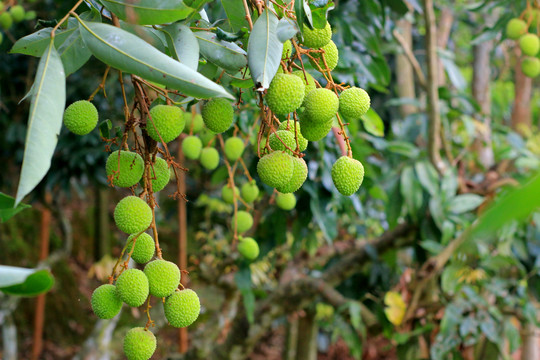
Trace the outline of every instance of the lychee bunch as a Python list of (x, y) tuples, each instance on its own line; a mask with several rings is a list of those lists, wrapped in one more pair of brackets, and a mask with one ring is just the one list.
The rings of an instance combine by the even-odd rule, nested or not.
[(107, 176), (112, 178), (112, 184), (121, 187), (131, 187), (139, 182), (144, 172), (144, 162), (141, 156), (135, 152), (117, 150), (110, 154), (106, 163), (106, 170)]
[(321, 53), (312, 53), (313, 59), (310, 59), (310, 62), (314, 69), (318, 71), (324, 70), (328, 67), (329, 70), (334, 70), (338, 63), (339, 57), (339, 52), (334, 42), (330, 40), (330, 42), (321, 48), (324, 52), (324, 61)]
[(159, 104), (151, 108), (150, 113), (150, 117), (147, 122), (146, 130), (151, 138), (158, 142), (164, 141), (163, 142), (167, 143), (177, 138), (185, 127), (185, 119), (183, 111), (179, 107), (171, 105), (163, 105)]
[(141, 270), (135, 269), (127, 269), (121, 273), (116, 282), (117, 295), (123, 302), (132, 307), (139, 307), (145, 302), (149, 294), (149, 282), (147, 277)]
[(168, 296), (174, 292), (178, 288), (180, 281), (180, 271), (177, 265), (169, 261), (159, 259), (149, 262), (144, 269), (144, 273), (148, 279), (149, 287), (149, 291), (152, 295), (160, 298)]
[(320, 48), (326, 45), (330, 42), (332, 36), (332, 32), (330, 24), (329, 25), (328, 21), (323, 29), (318, 29), (314, 28), (313, 30), (304, 24), (302, 33), (303, 35), (303, 43), (306, 47), (315, 49)]
[(64, 124), (68, 130), (77, 135), (85, 135), (91, 132), (96, 127), (98, 120), (98, 112), (95, 106), (90, 102), (86, 100), (79, 100), (68, 106), (64, 112), (63, 119)]
[(364, 166), (357, 160), (347, 156), (341, 156), (334, 164), (331, 171), (332, 179), (337, 189), (342, 195), (349, 196), (355, 193), (359, 189), (364, 177)]
[[(308, 140), (302, 135), (300, 127), (300, 123), (297, 121), (283, 121), (278, 128), (278, 130), (286, 130), (290, 132), (293, 136), (298, 136), (298, 140), (299, 150), (301, 152), (306, 150), (308, 144)], [(296, 149), (296, 141), (295, 139), (295, 144), (294, 149)]]
[(269, 145), (272, 150), (278, 150), (285, 151), (290, 154), (297, 148), (296, 141), (295, 137), (293, 133), (287, 130), (278, 130), (270, 135), (269, 140)]
[(171, 326), (178, 328), (186, 327), (195, 322), (199, 315), (200, 311), (200, 303), (199, 298), (193, 290), (189, 289), (182, 290), (177, 290), (169, 296), (167, 298), (164, 305), (165, 316)]
[(231, 102), (223, 98), (213, 98), (205, 104), (202, 110), (202, 115), (204, 123), (208, 129), (215, 133), (221, 133), (227, 130), (232, 125), (234, 118), (234, 111)]
[(319, 88), (310, 92), (307, 96), (304, 103), (305, 109), (302, 115), (308, 118), (315, 123), (322, 123), (331, 119), (336, 115), (339, 107), (339, 99), (333, 91), (323, 88)]
[(155, 162), (150, 169), (150, 178), (152, 186), (152, 192), (158, 192), (162, 190), (170, 182), (171, 172), (167, 163), (164, 159), (157, 157)]
[(260, 158), (257, 164), (257, 172), (262, 181), (269, 186), (276, 188), (286, 185), (290, 180), (293, 174), (294, 168), (293, 158), (287, 153), (280, 151), (275, 151)]
[(147, 329), (141, 327), (137, 327), (129, 330), (124, 337), (123, 346), (124, 353), (128, 360), (147, 360), (151, 358), (157, 347), (157, 341), (155, 335)]
[(279, 192), (284, 193), (292, 193), (298, 190), (302, 186), (306, 179), (308, 174), (308, 170), (306, 162), (303, 158), (292, 157), (293, 159), (293, 173), (290, 180), (284, 185), (276, 188)]
[(305, 86), (303, 81), (297, 76), (290, 74), (276, 74), (270, 84), (265, 98), (268, 105), (273, 112), (280, 115), (287, 114), (294, 111), (300, 107), (304, 99), (305, 91)]
[(140, 264), (144, 264), (151, 260), (154, 255), (155, 249), (155, 244), (154, 240), (150, 235), (146, 233), (142, 233), (135, 239), (138, 234), (133, 234), (128, 237), (127, 242), (127, 246), (125, 252), (128, 255), (133, 247), (133, 243), (135, 240), (135, 246), (132, 253), (131, 258), (136, 262)]
[(312, 75), (307, 72), (308, 71), (305, 72), (301, 70), (297, 70), (292, 72), (292, 74), (301, 78), (305, 86), (305, 95), (304, 99), (311, 91), (316, 89), (316, 87), (315, 80)]
[(140, 233), (145, 230), (150, 226), (153, 217), (151, 208), (149, 206), (145, 201), (135, 196), (127, 196), (121, 200), (116, 206), (114, 212), (114, 217), (117, 227), (124, 232), (130, 234)]
[(102, 319), (111, 319), (117, 315), (120, 311), (123, 304), (122, 299), (118, 296), (117, 291), (115, 286), (111, 284), (104, 284), (95, 289), (92, 295), (91, 299), (91, 303), (92, 309), (96, 316)]
[(360, 119), (364, 115), (366, 114), (370, 107), (370, 98), (366, 91), (360, 88), (356, 87), (352, 87), (345, 90), (340, 94), (339, 101), (339, 111), (347, 120), (352, 121)]

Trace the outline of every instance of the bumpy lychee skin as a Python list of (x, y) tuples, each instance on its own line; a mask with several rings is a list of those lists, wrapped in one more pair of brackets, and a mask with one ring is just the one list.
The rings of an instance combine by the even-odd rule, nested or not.
[(119, 201), (119, 202), (116, 206), (114, 212), (114, 217), (117, 227), (122, 231), (129, 234), (139, 233), (145, 230), (149, 227), (152, 220), (152, 211), (146, 202), (138, 197), (134, 196), (128, 196)]
[[(135, 246), (131, 258), (136, 262), (140, 264), (144, 264), (151, 260), (154, 255), (155, 249), (155, 243), (153, 239), (150, 235), (146, 233), (141, 233), (135, 241)], [(128, 244), (125, 251), (126, 254), (129, 254), (133, 246), (133, 240), (137, 234), (133, 234), (128, 237), (127, 242)]]
[(215, 133), (221, 133), (226, 131), (232, 125), (234, 118), (234, 111), (230, 101), (223, 98), (213, 98), (205, 104), (202, 110), (202, 115), (204, 123), (206, 127)]
[(125, 354), (128, 360), (147, 360), (151, 358), (157, 347), (157, 341), (155, 335), (148, 330), (146, 330), (142, 327), (137, 327), (129, 330), (124, 338), (123, 345), (124, 354)]
[(106, 172), (108, 177), (112, 176), (112, 181), (113, 185), (121, 187), (129, 187), (138, 183), (143, 175), (144, 169), (144, 162), (142, 158), (139, 154), (133, 152), (117, 150), (110, 154), (106, 163)]
[(292, 74), (301, 78), (305, 86), (305, 96), (307, 96), (312, 90), (316, 89), (315, 79), (314, 79), (312, 75), (307, 72), (304, 73), (302, 70), (297, 70), (292, 72)]
[(164, 159), (157, 157), (156, 161), (150, 169), (150, 174), (152, 185), (152, 192), (159, 192), (170, 182), (171, 172), (166, 161)]
[(198, 295), (192, 289), (185, 289), (176, 291), (166, 299), (164, 306), (165, 317), (166, 317), (171, 326), (178, 328), (186, 327), (194, 323), (198, 318), (200, 311), (200, 303)]
[(63, 119), (64, 124), (68, 130), (77, 135), (85, 135), (91, 132), (96, 127), (98, 120), (98, 112), (95, 106), (90, 102), (86, 100), (79, 100), (68, 106), (64, 112)]
[(294, 167), (293, 174), (289, 182), (285, 185), (276, 189), (281, 193), (292, 193), (298, 190), (302, 186), (306, 179), (308, 174), (308, 169), (305, 160), (301, 158), (293, 157), (293, 161)]
[(247, 203), (251, 203), (256, 200), (259, 195), (259, 189), (257, 185), (255, 180), (251, 181), (243, 184), (241, 188), (241, 196), (243, 200)]
[(280, 151), (275, 151), (262, 157), (257, 164), (257, 172), (262, 181), (269, 186), (276, 188), (286, 185), (290, 180), (293, 174), (294, 166), (292, 157), (288, 154)]
[(527, 77), (534, 78), (540, 75), (540, 60), (536, 57), (525, 57), (521, 62), (521, 67), (522, 71)]
[(111, 319), (117, 315), (120, 311), (123, 304), (122, 300), (118, 297), (115, 286), (110, 284), (104, 284), (95, 289), (92, 295), (91, 299), (91, 303), (92, 309), (96, 316), (101, 319)]
[(540, 40), (537, 35), (529, 33), (524, 35), (519, 38), (519, 45), (523, 53), (524, 54), (530, 56), (536, 56), (538, 53), (540, 49)]
[[(308, 140), (302, 135), (300, 128), (300, 123), (295, 121), (290, 121), (288, 124), (287, 121), (283, 121), (278, 128), (278, 130), (286, 130), (290, 132), (293, 134), (293, 138), (296, 134), (298, 136), (298, 140), (299, 150), (301, 152), (306, 150), (308, 144)], [(295, 144), (294, 149), (296, 149), (296, 141), (295, 139)], [(295, 128), (296, 125), (296, 130)]]
[(228, 138), (225, 142), (224, 151), (226, 157), (229, 161), (233, 162), (239, 159), (244, 151), (244, 143), (242, 139), (237, 137), (230, 137), (232, 138)]
[(336, 115), (339, 107), (339, 100), (335, 93), (328, 89), (323, 88), (319, 88), (309, 93), (304, 104), (305, 108), (303, 116), (307, 116), (312, 121), (318, 123), (322, 123), (331, 119)]
[(257, 258), (259, 254), (259, 248), (258, 244), (253, 238), (249, 237), (241, 237), (237, 248), (240, 254), (246, 259), (251, 261)]
[(519, 37), (527, 32), (527, 23), (519, 18), (515, 18), (510, 20), (507, 24), (506, 29), (506, 34), (509, 39), (515, 40), (519, 38)]
[(209, 147), (205, 147), (207, 148), (202, 149), (199, 159), (200, 162), (203, 167), (208, 170), (213, 170), (217, 168), (219, 164), (220, 157), (218, 152), (215, 148)]
[[(330, 41), (329, 43), (321, 48), (324, 52), (324, 57), (329, 70), (334, 70), (338, 63), (339, 57), (339, 52), (334, 42)], [(313, 56), (314, 60), (310, 58), (310, 62), (314, 69), (318, 71), (325, 70), (326, 68), (324, 61), (322, 59), (322, 53), (314, 53)]]
[(127, 269), (118, 278), (116, 282), (116, 291), (118, 296), (123, 302), (132, 307), (140, 307), (146, 300), (149, 293), (149, 283), (147, 277), (141, 270), (135, 269)]
[(201, 114), (198, 114), (198, 113), (194, 115), (190, 112), (185, 112), (184, 115), (185, 122), (185, 126), (183, 130), (184, 133), (188, 134), (191, 132), (192, 134), (196, 134), (200, 132), (203, 128), (204, 126), (204, 122)]
[(171, 105), (155, 105), (150, 111), (151, 120), (148, 118), (146, 129), (149, 135), (157, 142), (161, 142), (161, 138), (166, 143), (167, 143), (177, 138), (184, 128), (185, 124), (185, 120), (183, 112), (179, 107)]
[(307, 140), (312, 141), (317, 141), (323, 138), (329, 133), (332, 128), (333, 124), (333, 119), (328, 120), (321, 122), (313, 121), (304, 115), (300, 118), (301, 130), (302, 134)]
[(291, 57), (292, 53), (292, 48), (293, 50), (292, 44), (290, 40), (287, 40), (284, 44), (283, 42), (282, 60), (284, 60)]
[(275, 114), (287, 114), (294, 111), (300, 107), (304, 99), (305, 91), (305, 86), (302, 80), (297, 76), (290, 74), (276, 74), (270, 84), (265, 98), (268, 105)]
[(180, 281), (180, 271), (177, 265), (169, 261), (163, 260), (154, 260), (146, 265), (144, 269), (144, 273), (147, 277), (149, 282), (150, 294), (160, 298), (168, 296), (174, 292), (178, 288)]
[(182, 140), (182, 150), (186, 158), (187, 158), (191, 160), (195, 160), (199, 158), (203, 146), (202, 142), (200, 138), (196, 136), (189, 136)]
[(279, 192), (276, 198), (276, 205), (280, 208), (284, 210), (289, 211), (295, 208), (296, 204), (296, 197), (291, 193), (284, 194)]
[(349, 196), (355, 193), (359, 188), (363, 181), (364, 175), (364, 167), (359, 161), (347, 156), (342, 156), (336, 161), (332, 167), (331, 173), (334, 184), (339, 192), (343, 195)]
[(326, 26), (322, 29), (315, 29), (311, 30), (308, 26), (304, 25), (303, 28), (303, 44), (307, 47), (315, 49), (320, 48), (328, 44), (331, 40), (332, 34), (332, 30), (330, 24), (327, 22)]
[(339, 101), (339, 111), (347, 120), (352, 121), (360, 119), (364, 115), (366, 114), (370, 107), (370, 98), (367, 92), (360, 88), (356, 87), (352, 87), (347, 89), (340, 94)]
[[(250, 229), (253, 225), (253, 218), (251, 214), (245, 211), (242, 210), (237, 212), (236, 220), (237, 232), (242, 233)], [(234, 230), (234, 219), (233, 217), (231, 226)]]
[(241, 195), (240, 194), (239, 190), (235, 185), (234, 189), (234, 193), (233, 194), (233, 189), (227, 185), (224, 185), (221, 192), (222, 198), (225, 202), (229, 204), (233, 204), (234, 202), (234, 195), (235, 193), (237, 197)]
[(279, 130), (269, 136), (269, 145), (272, 150), (278, 150), (285, 151), (290, 154), (296, 149), (296, 142), (294, 134), (287, 130)]

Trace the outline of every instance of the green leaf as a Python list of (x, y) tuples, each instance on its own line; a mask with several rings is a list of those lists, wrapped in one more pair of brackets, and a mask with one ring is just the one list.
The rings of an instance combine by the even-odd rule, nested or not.
[(245, 17), (245, 10), (242, 1), (234, 0), (221, 0), (221, 2), (232, 30), (237, 31), (244, 27), (248, 27), (248, 23)]
[(476, 209), (479, 205), (483, 203), (484, 199), (482, 196), (474, 194), (462, 194), (464, 195), (459, 195), (453, 198), (448, 205), (448, 210), (456, 214), (460, 214)]
[(31, 102), (21, 175), (16, 196), (15, 206), (41, 181), (48, 171), (62, 125), (62, 118), (65, 105), (65, 76), (62, 63), (51, 39), (48, 47), (41, 58), (38, 67), (34, 83), (31, 90)]
[(169, 51), (172, 57), (194, 70), (197, 70), (199, 59), (199, 43), (190, 28), (184, 25), (177, 24), (173, 24), (163, 29), (168, 46)]
[(24, 268), (0, 265), (0, 291), (8, 294), (22, 296), (34, 296), (48, 291), (54, 285), (54, 279), (52, 275), (48, 270), (42, 269), (28, 269)]
[(335, 8), (334, 3), (330, 1), (323, 7), (311, 7), (312, 19), (312, 23), (313, 27), (318, 29), (322, 29), (326, 26), (328, 13), (331, 10)]
[(283, 43), (290, 39), (297, 34), (299, 30), (297, 25), (296, 22), (288, 18), (284, 17), (285, 18), (280, 19), (277, 27), (277, 35), (279, 40)]
[(403, 171), (401, 175), (400, 188), (402, 196), (405, 200), (405, 204), (407, 208), (409, 214), (414, 218), (416, 218), (418, 210), (421, 208), (423, 200), (422, 190), (419, 183), (416, 180), (412, 166), (408, 166), (403, 169)]
[(6, 222), (9, 219), (14, 216), (21, 211), (27, 208), (30, 208), (31, 206), (26, 204), (20, 203), (15, 207), (15, 199), (12, 197), (0, 192), (0, 223)]
[[(51, 37), (50, 36), (53, 27), (49, 28), (45, 28), (19, 39), (13, 46), (9, 52), (12, 53), (18, 53), (37, 57), (41, 57), (44, 52), (49, 46)], [(68, 21), (68, 25), (67, 29), (60, 31), (56, 31), (54, 39), (56, 49), (67, 40), (78, 28), (76, 19), (70, 18)]]
[(414, 145), (410, 143), (402, 141), (392, 141), (387, 143), (389, 144), (385, 147), (388, 151), (402, 155), (412, 159), (412, 158), (416, 158), (418, 156), (419, 152), (418, 148)]
[(439, 177), (437, 172), (433, 165), (427, 161), (423, 161), (415, 163), (415, 170), (418, 177), (419, 181), (423, 187), (430, 195), (435, 196), (439, 190)]
[(277, 32), (278, 18), (272, 12), (265, 10), (255, 23), (248, 42), (248, 62), (253, 81), (258, 91), (262, 91), (268, 88), (271, 81), (279, 68), (283, 48), (283, 44), (277, 36)]
[(201, 31), (195, 33), (195, 36), (198, 40), (201, 54), (209, 61), (222, 68), (233, 73), (235, 73), (246, 66), (247, 62), (246, 56), (246, 52), (237, 45), (235, 43), (224, 41), (217, 39), (216, 34), (211, 32)]
[(144, 26), (128, 23), (121, 20), (120, 23), (120, 28), (140, 38), (157, 49), (163, 53), (167, 52), (166, 51), (166, 46), (165, 48), (166, 40), (161, 29), (157, 30), (153, 28), (148, 26)]
[(84, 42), (96, 57), (107, 64), (122, 71), (140, 76), (145, 79), (159, 83), (180, 91), (187, 95), (199, 98), (224, 97), (234, 99), (224, 88), (195, 71), (162, 53), (138, 37), (114, 26), (98, 23), (89, 23), (79, 20)]
[(364, 127), (367, 132), (375, 136), (384, 137), (384, 124), (382, 120), (378, 114), (371, 107), (364, 116), (363, 114), (362, 119)]
[(460, 285), (460, 281), (461, 273), (464, 268), (462, 264), (452, 264), (445, 267), (441, 275), (441, 286), (443, 291), (448, 294), (451, 295), (455, 294), (458, 289)]
[(194, 11), (190, 7), (186, 6), (183, 1), (177, 0), (135, 0), (101, 0), (102, 4), (121, 19), (130, 23), (134, 23), (144, 25), (155, 25), (173, 22), (187, 18)]

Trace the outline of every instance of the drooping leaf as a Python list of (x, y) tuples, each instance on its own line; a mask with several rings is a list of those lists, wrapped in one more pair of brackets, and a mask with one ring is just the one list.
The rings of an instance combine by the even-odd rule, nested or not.
[(278, 24), (277, 31), (277, 35), (279, 40), (284, 43), (285, 42), (290, 39), (297, 34), (299, 30), (297, 24), (292, 20), (288, 18), (284, 17), (285, 18), (280, 19)]
[(279, 39), (277, 35), (278, 18), (272, 12), (265, 10), (255, 23), (248, 42), (248, 63), (252, 78), (258, 91), (262, 91), (267, 89), (271, 81), (279, 68), (283, 48), (283, 44)]
[(185, 94), (199, 98), (224, 97), (235, 99), (225, 89), (187, 66), (167, 56), (136, 36), (110, 25), (98, 23), (86, 23), (80, 19), (80, 26), (83, 39), (88, 47), (97, 58), (109, 65), (122, 71), (140, 76), (148, 80), (163, 84), (173, 89), (181, 91)]
[(62, 117), (65, 105), (65, 76), (63, 66), (59, 55), (54, 46), (54, 42), (51, 39), (49, 45), (40, 60), (31, 93), (31, 102), (21, 175), (16, 196), (15, 206), (42, 180), (50, 167), (52, 157), (55, 149), (62, 124)]
[(246, 52), (237, 45), (235, 43), (219, 40), (215, 34), (211, 32), (201, 31), (194, 34), (198, 41), (201, 53), (207, 60), (224, 69), (233, 73), (237, 72), (241, 69), (246, 66), (247, 62), (246, 56)]
[(48, 291), (54, 283), (54, 279), (52, 275), (48, 270), (42, 269), (28, 269), (24, 268), (0, 265), (0, 291), (8, 294), (22, 296), (34, 296)]
[(439, 177), (437, 172), (431, 163), (427, 161), (423, 161), (415, 163), (415, 170), (420, 183), (423, 187), (430, 195), (435, 196), (438, 191), (439, 187)]
[(242, 1), (234, 0), (221, 0), (221, 2), (232, 30), (237, 31), (243, 27), (247, 27), (248, 23), (245, 16), (245, 11), (244, 6)]
[(14, 216), (21, 211), (27, 208), (32, 207), (26, 204), (20, 203), (15, 207), (15, 199), (12, 197), (0, 192), (0, 223), (6, 222), (9, 219)]
[(153, 28), (149, 26), (145, 26), (128, 23), (121, 20), (120, 25), (121, 29), (125, 30), (130, 33), (137, 36), (151, 45), (160, 51), (165, 53), (166, 49), (165, 44), (167, 43), (162, 31)]
[(380, 137), (384, 136), (384, 124), (382, 120), (378, 114), (371, 107), (364, 116), (363, 114), (361, 119), (363, 122), (365, 130), (369, 133), (375, 136), (380, 136)]
[(184, 19), (190, 15), (193, 11), (190, 7), (186, 6), (183, 1), (177, 0), (161, 0), (157, 1), (153, 0), (101, 0), (102, 4), (121, 19), (130, 23), (134, 23), (144, 25), (158, 25), (173, 22)]
[(197, 39), (194, 35), (190, 28), (184, 25), (176, 24), (172, 24), (163, 29), (168, 46), (169, 51), (172, 57), (194, 70), (197, 70), (199, 59), (199, 44)]

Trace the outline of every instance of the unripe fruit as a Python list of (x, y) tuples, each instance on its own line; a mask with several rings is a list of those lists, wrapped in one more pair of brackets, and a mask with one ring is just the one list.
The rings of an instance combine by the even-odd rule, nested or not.
[(521, 68), (523, 73), (528, 77), (533, 78), (537, 77), (540, 73), (540, 60), (536, 57), (525, 57), (525, 58), (521, 60)]
[(110, 284), (104, 284), (95, 289), (92, 295), (91, 299), (91, 303), (92, 309), (96, 316), (101, 319), (111, 319), (117, 315), (120, 311), (123, 304), (122, 300), (118, 297), (115, 286)]
[(135, 196), (128, 196), (119, 201), (119, 202), (116, 206), (114, 212), (114, 217), (117, 227), (122, 231), (129, 234), (133, 234), (141, 232), (147, 229), (150, 225), (152, 221), (152, 210), (145, 201)]
[(98, 112), (95, 106), (90, 102), (86, 100), (79, 100), (68, 106), (64, 112), (63, 119), (64, 124), (68, 130), (77, 135), (85, 135), (91, 132), (96, 127), (98, 120)]
[(540, 23), (540, 10), (534, 8), (530, 8), (523, 13), (524, 20), (525, 22), (530, 24), (531, 29), (537, 30), (536, 29), (536, 28)]
[(200, 303), (199, 298), (193, 290), (189, 289), (185, 289), (176, 291), (166, 299), (164, 306), (165, 317), (166, 317), (171, 326), (178, 328), (186, 327), (194, 323), (198, 317), (200, 312)]
[(305, 86), (302, 80), (298, 77), (291, 74), (276, 74), (270, 84), (265, 98), (268, 105), (273, 112), (280, 115), (287, 114), (294, 111), (300, 107), (304, 99), (305, 91)]
[(305, 101), (305, 97), (313, 90), (316, 89), (315, 78), (314, 80), (313, 76), (306, 71), (304, 76), (304, 72), (301, 70), (297, 70), (292, 72), (292, 74), (301, 78), (305, 86), (305, 95), (304, 99)]
[(222, 133), (226, 131), (232, 125), (234, 118), (234, 111), (232, 106), (230, 102), (223, 98), (213, 98), (205, 104), (202, 110), (202, 115), (204, 123), (206, 127), (215, 133)]
[(245, 238), (240, 238), (240, 240), (237, 248), (240, 254), (245, 258), (249, 260), (253, 260), (257, 258), (259, 254), (259, 248), (258, 244), (253, 238), (249, 237), (243, 237)]
[(166, 160), (162, 159), (163, 158), (156, 157), (156, 161), (150, 169), (150, 174), (152, 186), (152, 191), (157, 192), (161, 191), (170, 181), (171, 173)]
[(159, 143), (163, 140), (163, 142), (167, 143), (177, 138), (185, 127), (185, 120), (183, 112), (179, 107), (171, 105), (155, 105), (150, 111), (150, 117), (147, 122), (146, 129), (150, 137)]
[(214, 148), (209, 147), (205, 147), (201, 152), (199, 160), (201, 164), (205, 169), (209, 170), (213, 170), (217, 168), (219, 164), (219, 159), (220, 159), (218, 151)]
[(284, 60), (291, 57), (292, 53), (292, 48), (293, 50), (292, 44), (290, 40), (288, 40), (284, 43), (283, 43), (282, 60)]
[(303, 44), (307, 47), (315, 49), (320, 48), (326, 45), (331, 41), (332, 33), (331, 27), (328, 21), (323, 29), (315, 29), (311, 30), (308, 26), (304, 25), (303, 28)]
[(333, 118), (338, 110), (339, 106), (339, 100), (335, 93), (328, 89), (322, 88), (318, 88), (309, 93), (304, 103), (305, 109), (303, 115), (308, 117), (312, 121), (318, 123), (322, 123)]
[(12, 17), (15, 22), (20, 22), (24, 20), (25, 16), (25, 12), (24, 8), (20, 5), (15, 5), (10, 8), (10, 12)]
[(282, 193), (292, 193), (298, 190), (302, 186), (306, 179), (308, 174), (308, 170), (306, 162), (301, 158), (293, 157), (293, 161), (294, 167), (293, 174), (290, 181), (285, 185), (276, 189)]
[(195, 160), (199, 158), (203, 145), (201, 139), (198, 137), (193, 135), (185, 138), (182, 142), (182, 149), (186, 158), (193, 160)]
[(226, 140), (224, 146), (224, 152), (226, 157), (229, 161), (233, 162), (237, 160), (241, 157), (244, 150), (244, 143), (242, 139), (237, 137), (231, 137)]
[(360, 88), (352, 87), (347, 89), (340, 94), (339, 101), (339, 111), (347, 120), (352, 121), (360, 119), (364, 114), (366, 114), (370, 107), (370, 98), (366, 91)]
[[(245, 211), (240, 210), (242, 211), (237, 211), (236, 222), (237, 231), (238, 233), (242, 233), (250, 229), (253, 225), (253, 218), (251, 214)], [(233, 218), (231, 226), (234, 230), (234, 218)]]
[(144, 274), (147, 276), (149, 284), (150, 294), (160, 298), (168, 296), (174, 292), (178, 288), (180, 281), (180, 271), (177, 265), (168, 261), (159, 259), (161, 260), (155, 260), (147, 264), (144, 269)]
[(9, 30), (13, 23), (13, 20), (9, 12), (2, 12), (4, 13), (0, 14), (0, 27), (1, 27), (5, 30)]
[(203, 146), (212, 146), (210, 145), (209, 145), (215, 137), (217, 135), (210, 130), (205, 127), (201, 130), (201, 131), (198, 136), (199, 136), (203, 144)]
[(526, 34), (522, 36), (521, 36), (519, 40), (519, 45), (523, 53), (524, 54), (530, 56), (536, 56), (536, 55), (540, 49), (540, 40), (537, 35), (533, 34)]
[[(222, 198), (226, 203), (233, 204), (234, 202), (234, 196), (232, 188), (227, 185), (224, 185), (221, 192)], [(240, 194), (239, 190), (235, 185), (234, 189), (234, 193), (235, 193), (237, 197), (241, 195)]]
[(116, 282), (116, 288), (118, 297), (129, 306), (134, 307), (139, 307), (145, 302), (148, 297), (149, 291), (149, 283), (147, 277), (141, 270), (135, 269), (127, 269), (119, 276)]
[(137, 327), (129, 330), (126, 335), (123, 342), (123, 349), (126, 356), (128, 360), (146, 360), (150, 359), (156, 350), (157, 342), (156, 338), (153, 333), (148, 330), (146, 330), (142, 327)]
[[(287, 122), (288, 121), (283, 121), (278, 128), (278, 130), (286, 130), (292, 133), (293, 137), (297, 135), (298, 136), (298, 140), (299, 150), (301, 152), (306, 150), (308, 144), (308, 140), (302, 135), (300, 128), (300, 123), (298, 122), (293, 121)], [(295, 139), (295, 144), (294, 149), (296, 149), (296, 141)], [(295, 131), (295, 127), (296, 125), (296, 129)], [(288, 125), (288, 130), (287, 128)]]
[(279, 192), (276, 198), (276, 205), (280, 208), (287, 211), (294, 209), (296, 205), (296, 199), (294, 195), (295, 194), (290, 193), (284, 194)]
[(190, 112), (185, 112), (184, 115), (185, 122), (185, 126), (183, 132), (187, 134), (192, 133), (192, 134), (196, 134), (200, 132), (203, 128), (204, 126), (204, 122), (201, 114), (198, 114), (198, 113), (194, 115)]
[(290, 154), (297, 148), (295, 139), (294, 134), (287, 130), (279, 130), (269, 136), (269, 145), (272, 150), (278, 150), (285, 151)]
[(275, 151), (260, 158), (257, 164), (257, 171), (259, 176), (264, 183), (271, 187), (277, 188), (286, 185), (290, 180), (292, 176), (294, 168), (293, 159), (289, 154), (279, 151)]
[[(154, 255), (155, 248), (155, 244), (154, 240), (150, 235), (146, 233), (141, 233), (135, 241), (135, 246), (131, 258), (136, 262), (140, 264), (146, 263), (150, 261)], [(133, 234), (128, 237), (127, 242), (128, 244), (125, 251), (126, 254), (129, 254), (133, 246), (133, 240), (137, 234)]]
[(359, 161), (347, 156), (342, 156), (333, 164), (331, 172), (333, 182), (337, 189), (342, 195), (349, 196), (355, 193), (359, 188), (362, 183), (364, 176), (364, 167)]
[(321, 49), (325, 50), (324, 51), (324, 57), (326, 64), (323, 62), (321, 53), (312, 53), (314, 60), (310, 59), (310, 62), (314, 69), (318, 71), (325, 70), (327, 65), (329, 70), (333, 70), (337, 66), (339, 58), (339, 52), (334, 42), (331, 41)]
[(333, 119), (328, 120), (323, 122), (319, 122), (313, 121), (308, 117), (304, 115), (300, 118), (301, 130), (302, 134), (307, 140), (312, 141), (317, 141), (323, 138), (329, 133), (332, 128), (333, 124)]
[(243, 184), (241, 188), (241, 196), (243, 200), (247, 203), (251, 203), (258, 197), (259, 193), (259, 189), (256, 184), (256, 180), (251, 181)]
[(516, 40), (522, 35), (527, 32), (527, 23), (519, 18), (515, 18), (510, 20), (507, 24), (506, 29), (506, 34), (509, 39)]
[(37, 14), (36, 11), (32, 10), (31, 11), (27, 11), (25, 14), (24, 20), (28, 21), (33, 20), (35, 19)]
[(108, 177), (112, 177), (112, 184), (121, 187), (129, 187), (135, 185), (140, 181), (144, 171), (144, 162), (141, 156), (136, 153), (128, 151), (121, 151), (117, 150), (109, 155), (106, 164), (106, 172)]

